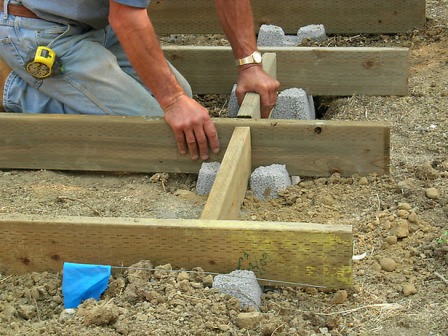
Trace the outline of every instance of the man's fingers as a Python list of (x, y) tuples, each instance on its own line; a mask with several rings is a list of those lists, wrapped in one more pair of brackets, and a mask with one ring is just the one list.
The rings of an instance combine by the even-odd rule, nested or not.
[(216, 128), (214, 124), (211, 120), (208, 120), (204, 125), (204, 130), (208, 140), (211, 149), (215, 154), (219, 152), (220, 148), (220, 145), (218, 136)]
[(183, 155), (187, 153), (187, 147), (186, 145), (184, 132), (180, 130), (181, 131), (178, 131), (174, 132), (179, 152)]
[(197, 160), (199, 158), (198, 151), (198, 146), (195, 135), (192, 129), (190, 129), (185, 131), (185, 140), (187, 143), (188, 148), (190, 153), (190, 155), (193, 160)]

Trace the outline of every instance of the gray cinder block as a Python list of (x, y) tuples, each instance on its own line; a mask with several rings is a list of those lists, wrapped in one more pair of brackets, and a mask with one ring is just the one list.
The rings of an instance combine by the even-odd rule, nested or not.
[(220, 167), (220, 162), (204, 162), (201, 167), (199, 171), (198, 179), (196, 185), (196, 193), (199, 195), (206, 195), (210, 193)]
[(291, 88), (283, 91), (279, 94), (276, 105), (273, 110), (271, 114), (271, 119), (288, 119), (311, 120), (315, 120), (315, 115), (314, 104), (311, 96), (308, 96), (304, 90), (299, 88)]
[(319, 42), (325, 41), (328, 38), (323, 24), (313, 24), (312, 25), (308, 25), (300, 28), (297, 33), (298, 39), (299, 39), (298, 43), (302, 43), (304, 39), (307, 39)]
[(253, 271), (241, 270), (236, 270), (228, 274), (220, 274), (214, 277), (213, 288), (217, 289), (221, 292), (238, 298), (242, 307), (254, 307), (259, 310), (261, 303), (262, 290)]
[(234, 84), (232, 90), (230, 94), (228, 105), (228, 117), (232, 118), (236, 118), (238, 114), (239, 110), (240, 107), (239, 107), (237, 98), (236, 93), (237, 84)]
[(283, 41), (285, 37), (285, 34), (282, 28), (277, 26), (263, 24), (260, 28), (258, 34), (257, 41), (257, 45), (260, 46), (283, 46)]
[(250, 188), (253, 193), (258, 199), (265, 200), (279, 197), (278, 196), (278, 191), (286, 189), (287, 187), (291, 185), (291, 179), (289, 175), (285, 165), (274, 164), (269, 166), (262, 166), (255, 169), (250, 178)]

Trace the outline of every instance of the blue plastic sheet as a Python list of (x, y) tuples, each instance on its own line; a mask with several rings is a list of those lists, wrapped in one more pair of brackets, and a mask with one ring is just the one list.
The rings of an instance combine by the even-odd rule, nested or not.
[(63, 268), (62, 291), (64, 299), (64, 306), (66, 309), (71, 308), (75, 308), (84, 300), (91, 298), (98, 300), (101, 294), (107, 289), (109, 280), (111, 273), (111, 266), (84, 264), (80, 264), (65, 262)]

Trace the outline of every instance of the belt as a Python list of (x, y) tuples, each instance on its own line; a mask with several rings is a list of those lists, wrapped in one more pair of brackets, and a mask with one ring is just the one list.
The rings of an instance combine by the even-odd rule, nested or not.
[[(36, 14), (27, 8), (22, 5), (10, 4), (8, 4), (8, 14), (21, 17), (37, 19), (39, 18)], [(4, 4), (3, 0), (0, 0), (0, 11), (4, 11)]]

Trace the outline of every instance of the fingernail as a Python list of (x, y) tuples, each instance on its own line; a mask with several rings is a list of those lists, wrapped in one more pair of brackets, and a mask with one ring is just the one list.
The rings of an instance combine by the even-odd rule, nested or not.
[(215, 148), (214, 150), (213, 148), (213, 153), (217, 154), (218, 152), (219, 154), (220, 149), (219, 148)]
[(198, 155), (195, 155), (191, 156), (192, 160), (197, 160), (198, 159)]
[(208, 155), (203, 155), (202, 158), (203, 161), (205, 161), (209, 158)]

